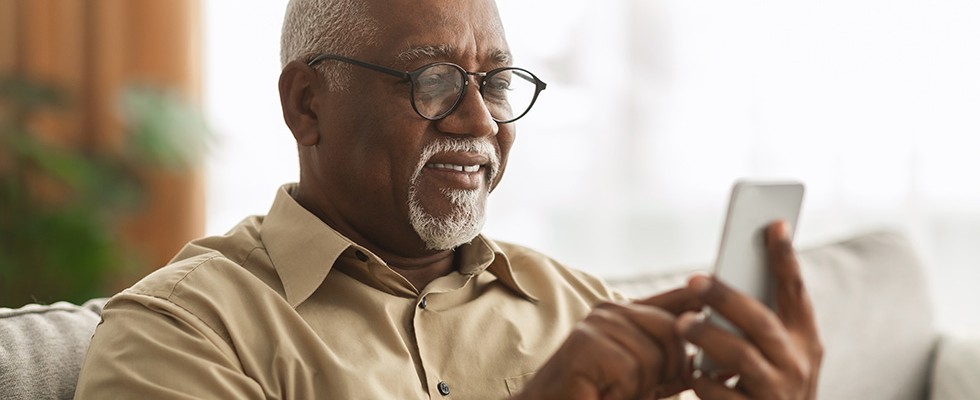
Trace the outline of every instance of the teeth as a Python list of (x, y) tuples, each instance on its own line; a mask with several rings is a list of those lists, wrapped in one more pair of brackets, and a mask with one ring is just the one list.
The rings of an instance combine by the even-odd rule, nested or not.
[(480, 167), (479, 165), (474, 165), (466, 166), (451, 164), (434, 163), (428, 165), (432, 168), (454, 170), (460, 172), (475, 172), (479, 171)]

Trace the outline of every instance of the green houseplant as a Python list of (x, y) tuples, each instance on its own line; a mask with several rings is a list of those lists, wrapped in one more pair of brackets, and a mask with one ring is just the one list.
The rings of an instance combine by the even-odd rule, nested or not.
[(43, 138), (35, 127), (36, 117), (43, 114), (55, 117), (72, 106), (72, 100), (59, 87), (19, 77), (0, 78), (0, 306), (13, 307), (32, 302), (46, 303), (63, 300), (79, 303), (91, 298), (106, 295), (105, 284), (140, 256), (123, 244), (118, 227), (119, 219), (138, 210), (143, 201), (143, 184), (140, 171), (150, 168), (182, 169), (192, 167), (201, 162), (211, 136), (199, 112), (171, 92), (156, 88), (132, 86), (120, 94), (119, 115), (126, 130), (124, 145), (117, 149), (59, 145)]

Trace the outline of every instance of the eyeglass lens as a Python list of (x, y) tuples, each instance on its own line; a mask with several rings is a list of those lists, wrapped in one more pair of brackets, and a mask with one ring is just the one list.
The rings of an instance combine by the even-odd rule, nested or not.
[[(515, 68), (496, 70), (483, 78), (482, 95), (493, 119), (498, 122), (509, 122), (522, 115), (531, 107), (537, 88), (535, 78), (527, 73)], [(467, 74), (461, 69), (449, 64), (436, 64), (422, 71), (417, 77), (414, 83), (414, 104), (418, 112), (428, 119), (438, 119), (450, 113), (461, 99), (463, 89)]]

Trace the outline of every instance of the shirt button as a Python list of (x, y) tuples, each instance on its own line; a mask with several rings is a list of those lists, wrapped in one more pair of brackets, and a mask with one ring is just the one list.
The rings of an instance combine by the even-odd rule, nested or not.
[(448, 396), (450, 394), (450, 390), (449, 385), (444, 382), (439, 382), (438, 387), (439, 393), (444, 396)]
[(426, 309), (427, 305), (427, 297), (422, 297), (422, 298), (419, 304), (419, 308), (422, 309)]
[(368, 261), (368, 257), (366, 254), (359, 250), (358, 249), (355, 253), (356, 259), (357, 257), (360, 261), (364, 262)]

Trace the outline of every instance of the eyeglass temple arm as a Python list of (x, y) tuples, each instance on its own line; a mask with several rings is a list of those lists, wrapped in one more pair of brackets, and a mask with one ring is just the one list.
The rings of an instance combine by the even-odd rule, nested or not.
[(339, 61), (355, 65), (404, 79), (409, 80), (411, 79), (410, 75), (405, 72), (396, 70), (373, 64), (360, 61), (337, 55), (329, 54), (321, 54), (309, 62), (308, 66), (312, 67), (326, 59)]
[(530, 74), (520, 70), (514, 70), (514, 74), (534, 84), (538, 87), (538, 91), (546, 89), (547, 84), (536, 77)]

